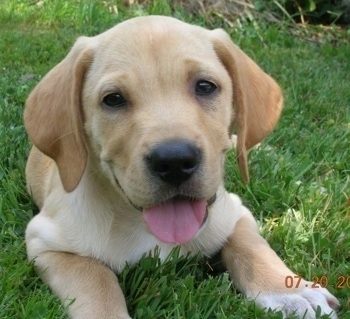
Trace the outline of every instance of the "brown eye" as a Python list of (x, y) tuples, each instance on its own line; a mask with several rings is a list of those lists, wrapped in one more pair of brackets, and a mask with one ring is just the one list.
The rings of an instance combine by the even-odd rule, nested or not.
[(202, 96), (211, 95), (215, 90), (216, 92), (217, 87), (214, 83), (207, 81), (203, 81), (205, 80), (197, 82), (195, 89), (195, 93), (198, 95)]
[(106, 95), (103, 99), (103, 101), (102, 101), (104, 105), (110, 108), (119, 108), (125, 106), (127, 103), (126, 99), (124, 98), (122, 94), (118, 93), (113, 93)]

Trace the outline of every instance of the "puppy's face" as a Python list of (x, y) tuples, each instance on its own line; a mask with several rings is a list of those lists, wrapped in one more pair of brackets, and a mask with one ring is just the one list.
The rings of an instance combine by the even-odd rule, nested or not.
[(99, 49), (95, 51), (94, 60), (88, 71), (83, 89), (82, 102), (85, 119), (85, 128), (89, 145), (105, 173), (116, 188), (122, 191), (133, 206), (142, 210), (155, 206), (172, 199), (206, 201), (213, 200), (221, 179), (224, 156), (230, 146), (229, 131), (232, 115), (232, 85), (230, 77), (214, 51), (209, 35), (209, 31), (174, 21), (170, 23), (143, 23), (139, 21), (125, 23), (99, 37), (95, 44)]

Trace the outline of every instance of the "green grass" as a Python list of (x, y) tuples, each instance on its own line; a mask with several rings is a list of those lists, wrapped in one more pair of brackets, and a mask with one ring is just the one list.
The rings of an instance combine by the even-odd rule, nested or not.
[[(229, 28), (225, 18), (208, 19), (188, 12), (182, 8), (175, 10), (164, 1), (153, 1), (147, 6), (136, 5), (129, 9), (101, 1), (47, 1), (1, 0), (0, 6), (0, 234), (0, 318), (66, 318), (62, 306), (35, 274), (32, 264), (26, 262), (24, 235), (26, 224), (37, 210), (26, 193), (24, 173), (26, 158), (30, 147), (22, 122), (22, 115), (25, 99), (41, 77), (65, 56), (77, 36), (96, 34), (127, 18), (148, 14), (167, 14), (211, 28), (224, 26), (238, 44), (278, 81), (283, 89), (286, 101), (283, 115), (275, 131), (261, 146), (250, 154), (251, 183), (245, 186), (240, 180), (233, 153), (228, 156), (226, 180), (227, 188), (240, 195), (259, 221), (262, 232), (276, 251), (295, 272), (310, 279), (314, 276), (328, 276), (329, 290), (339, 298), (343, 307), (339, 314), (340, 318), (350, 318), (349, 311), (350, 288), (336, 288), (339, 275), (350, 276), (350, 48), (346, 33), (332, 30), (330, 38), (325, 30), (321, 41), (308, 41), (316, 33), (300, 35), (282, 25), (271, 25), (258, 21), (239, 21), (234, 28)], [(208, 273), (208, 264), (195, 258), (181, 259), (175, 251), (172, 259), (162, 264), (155, 258), (145, 257), (136, 267), (125, 270), (120, 276), (122, 287), (126, 291), (128, 307), (133, 318), (201, 318), (281, 318), (281, 314), (265, 313), (246, 300), (231, 287), (227, 274), (215, 275)]]

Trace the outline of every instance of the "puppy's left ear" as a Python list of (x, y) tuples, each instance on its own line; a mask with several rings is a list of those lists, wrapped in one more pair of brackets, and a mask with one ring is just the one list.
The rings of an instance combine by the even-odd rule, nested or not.
[(242, 51), (238, 46), (234, 44), (227, 33), (220, 29), (211, 31), (212, 42), (216, 53), (230, 75), (233, 87), (233, 103), (234, 111), (232, 125), (237, 131), (237, 158), (239, 167), (242, 177), (245, 182), (249, 182), (249, 177), (247, 161), (247, 151), (266, 137), (274, 128), (279, 118), (282, 109), (283, 101), (282, 93), (280, 88), (274, 80), (267, 74), (261, 70), (259, 66)]

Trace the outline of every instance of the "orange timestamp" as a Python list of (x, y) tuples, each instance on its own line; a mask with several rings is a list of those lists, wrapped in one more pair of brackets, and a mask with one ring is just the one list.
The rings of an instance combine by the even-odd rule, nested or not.
[[(298, 288), (302, 285), (304, 285), (304, 287), (317, 288), (326, 288), (329, 286), (330, 282), (328, 276), (325, 275), (321, 276), (313, 276), (312, 279), (312, 283), (309, 282), (301, 284), (303, 277), (296, 275), (292, 276), (290, 275), (285, 277), (285, 287), (288, 288)], [(340, 275), (338, 276), (337, 277), (337, 281), (335, 285), (336, 290), (337, 289), (343, 289), (347, 288), (350, 289), (350, 275)]]

